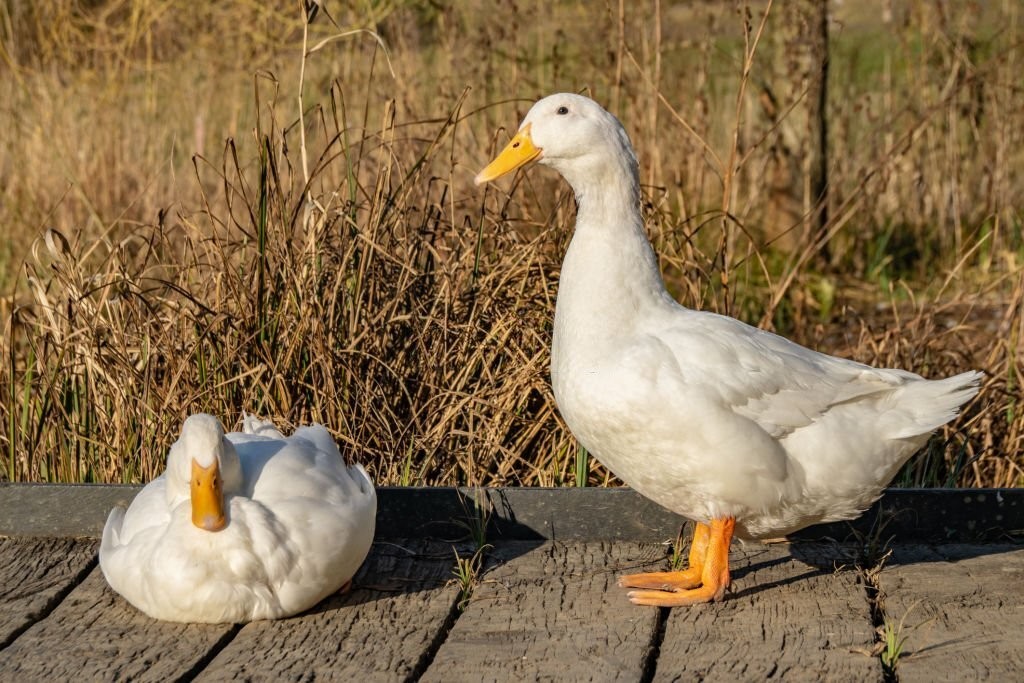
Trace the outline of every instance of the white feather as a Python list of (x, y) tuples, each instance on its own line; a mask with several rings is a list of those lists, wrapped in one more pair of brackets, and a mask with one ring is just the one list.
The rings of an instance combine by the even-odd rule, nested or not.
[(626, 133), (615, 117), (586, 97), (560, 93), (541, 100), (530, 110), (520, 129), (540, 151), (539, 163), (554, 167), (572, 185), (578, 204), (576, 229), (562, 265), (554, 325), (551, 376), (559, 409), (578, 440), (627, 484), (667, 508), (697, 521), (735, 515), (737, 535), (749, 537), (784, 534), (818, 522), (852, 518), (864, 510), (933, 430), (955, 417), (959, 406), (976, 394), (980, 373), (971, 372), (932, 382), (910, 372), (875, 368), (818, 353), (728, 317), (685, 309), (667, 294), (640, 216), (637, 162)]
[[(269, 423), (247, 416), (243, 422), (245, 433), (224, 434), (217, 419), (202, 414), (188, 418), (168, 457), (167, 471), (144, 488), (126, 510), (114, 509), (108, 517), (100, 547), (100, 567), (112, 588), (149, 616), (170, 621), (220, 623), (284, 617), (306, 610), (351, 580), (368, 553), (375, 532), (376, 492), (362, 466), (346, 466), (330, 434), (320, 425), (301, 428), (286, 438)], [(222, 467), (229, 524), (219, 532), (206, 531), (192, 525), (188, 475), (191, 456), (209, 457), (215, 451)]]

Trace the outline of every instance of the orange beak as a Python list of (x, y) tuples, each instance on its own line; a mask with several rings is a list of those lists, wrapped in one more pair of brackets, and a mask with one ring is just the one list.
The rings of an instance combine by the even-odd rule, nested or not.
[(496, 158), (481, 171), (475, 178), (475, 184), (479, 185), (499, 178), (517, 169), (540, 156), (543, 150), (535, 146), (532, 140), (530, 132), (532, 122), (521, 128)]
[(192, 514), (192, 521), (195, 526), (208, 531), (218, 531), (224, 529), (227, 523), (224, 507), (223, 485), (217, 461), (207, 468), (201, 467), (193, 458), (190, 483)]

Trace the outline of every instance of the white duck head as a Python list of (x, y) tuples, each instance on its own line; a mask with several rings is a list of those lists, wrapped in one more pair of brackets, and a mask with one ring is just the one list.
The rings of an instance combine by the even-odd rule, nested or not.
[(609, 187), (627, 187), (631, 189), (630, 200), (639, 200), (638, 163), (627, 134), (617, 118), (589, 98), (571, 93), (559, 93), (544, 98), (535, 103), (524, 119), (517, 133), (497, 157), (475, 177), (476, 185), (492, 181), (534, 160), (557, 170), (573, 187), (578, 200), (587, 195), (596, 194)]
[(192, 520), (196, 527), (209, 531), (219, 531), (227, 525), (225, 494), (239, 491), (244, 483), (239, 457), (233, 445), (226, 439), (222, 425), (215, 417), (207, 414), (197, 414), (189, 417), (184, 422), (179, 439), (171, 446), (167, 461), (167, 495), (169, 504), (173, 505), (187, 496), (191, 500)]

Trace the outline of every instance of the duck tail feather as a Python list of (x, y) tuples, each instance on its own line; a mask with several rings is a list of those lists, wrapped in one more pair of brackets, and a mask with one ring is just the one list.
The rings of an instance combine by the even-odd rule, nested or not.
[(985, 374), (978, 371), (970, 371), (940, 380), (913, 381), (904, 384), (896, 398), (900, 404), (906, 405), (911, 418), (910, 423), (893, 435), (894, 438), (909, 438), (926, 434), (953, 420), (959, 412), (960, 407), (974, 397), (980, 389), (979, 384)]
[(341, 459), (341, 455), (337, 443), (326, 428), (318, 423), (306, 426), (301, 426), (294, 431), (292, 436), (303, 439), (311, 443), (319, 450)]
[(256, 416), (243, 412), (242, 433), (264, 436), (270, 438), (284, 438), (282, 433), (278, 430), (270, 420), (263, 420)]

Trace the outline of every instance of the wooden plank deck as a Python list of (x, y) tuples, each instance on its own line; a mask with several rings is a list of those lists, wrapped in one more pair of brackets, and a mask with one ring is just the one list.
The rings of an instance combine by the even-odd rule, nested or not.
[[(828, 544), (774, 544), (763, 546), (750, 544), (740, 550), (734, 575), (734, 589), (728, 600), (709, 609), (670, 610), (654, 681), (699, 680), (705, 681), (776, 680), (872, 681), (881, 679), (878, 659), (862, 653), (873, 648), (874, 631), (865, 589), (851, 565), (845, 565), (850, 549)], [(743, 656), (736, 656), (735, 644), (742, 644)]]
[(1000, 545), (949, 544), (929, 547), (917, 546), (897, 547), (879, 577), (887, 617), (901, 627), (905, 638), (905, 653), (899, 665), (900, 681), (930, 682), (955, 672), (958, 680), (1024, 680), (1024, 553), (1019, 546)]
[(651, 643), (658, 626), (658, 609), (637, 609), (625, 600), (625, 591), (615, 586), (618, 574), (664, 565), (665, 551), (659, 545), (625, 542), (559, 542), (539, 544), (527, 541), (499, 543), (489, 557), (489, 571), (484, 574), (469, 603), (452, 628), (423, 680), (441, 683), (453, 681), (561, 680), (572, 671), (585, 672), (588, 678), (599, 681), (636, 680), (647, 664)]
[[(489, 491), (474, 496), (453, 490), (381, 491), (381, 532), (350, 593), (332, 596), (307, 613), (285, 620), (221, 626), (166, 624), (146, 618), (108, 588), (96, 564), (97, 534), (112, 497), (131, 498), (134, 489), (0, 486), (0, 680), (218, 680), (513, 681), (523, 680), (758, 681), (769, 679), (813, 681), (1024, 680), (1024, 545), (1020, 544), (1024, 491), (987, 493), (999, 507), (956, 507), (953, 493), (942, 503), (928, 491), (929, 503), (893, 492), (877, 508), (920, 511), (933, 503), (944, 509), (938, 528), (914, 527), (919, 537), (897, 537), (884, 564), (871, 573), (858, 569), (856, 560), (870, 545), (870, 525), (820, 529), (792, 542), (736, 544), (732, 552), (734, 584), (723, 603), (686, 608), (656, 609), (631, 606), (615, 581), (621, 573), (668, 568), (668, 542), (680, 520), (623, 490), (580, 493), (517, 490)], [(475, 517), (488, 531), (481, 569), (468, 602), (454, 575), (456, 558), (473, 555), (464, 524)], [(902, 622), (906, 645), (894, 671), (885, 669), (876, 653), (879, 625)], [(59, 515), (49, 536), (44, 511), (59, 497), (75, 518)], [(944, 535), (954, 542), (919, 542)]]

